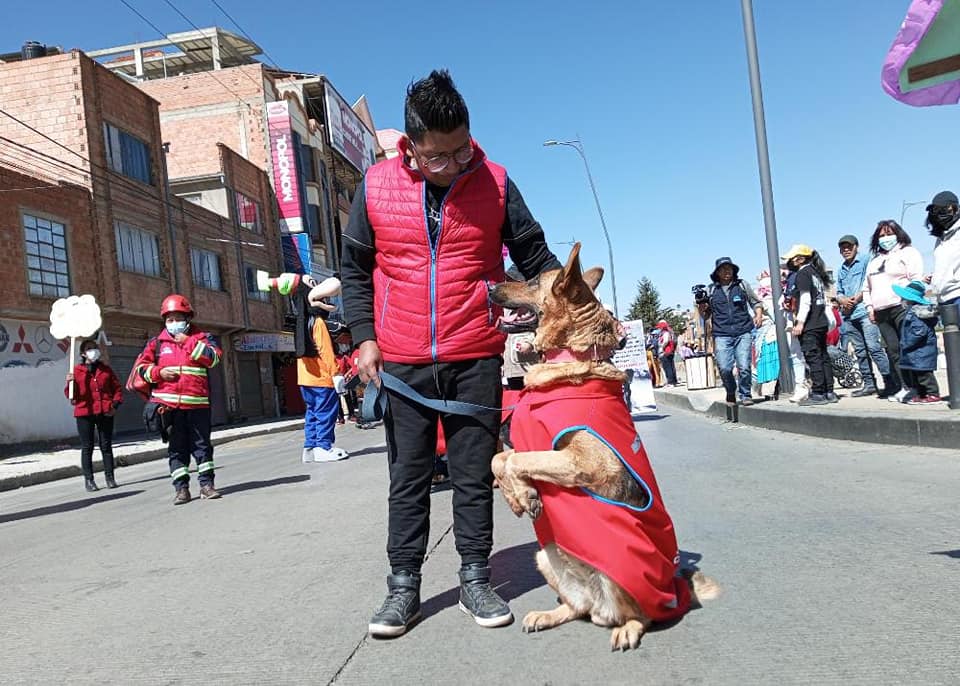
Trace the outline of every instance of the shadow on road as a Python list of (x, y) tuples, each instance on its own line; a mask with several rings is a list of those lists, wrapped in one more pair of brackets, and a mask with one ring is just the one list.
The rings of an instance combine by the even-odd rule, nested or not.
[(635, 423), (640, 422), (656, 421), (671, 417), (667, 414), (657, 413), (659, 414), (636, 414), (632, 415), (632, 419)]
[(126, 498), (143, 493), (143, 489), (133, 491), (123, 491), (51, 505), (24, 511), (5, 514), (0, 514), (0, 523), (15, 521), (72, 511), (95, 505), (99, 503)]
[(226, 495), (250, 490), (303, 482), (311, 479), (310, 474), (300, 474), (267, 480), (253, 481), (223, 486), (217, 489), (222, 495)]
[(374, 446), (364, 448), (360, 450), (350, 451), (350, 458), (372, 454), (384, 453), (386, 449), (385, 443), (384, 445)]
[[(545, 581), (535, 566), (534, 556), (539, 547), (536, 540), (528, 543), (504, 549), (494, 554), (490, 559), (493, 581), (497, 593), (508, 602), (530, 591), (545, 585)], [(425, 600), (421, 608), (424, 618), (429, 617), (457, 604), (459, 600), (459, 585)]]
[(929, 554), (933, 555), (941, 555), (949, 557), (956, 559), (960, 559), (960, 548), (955, 550), (939, 551), (934, 551)]

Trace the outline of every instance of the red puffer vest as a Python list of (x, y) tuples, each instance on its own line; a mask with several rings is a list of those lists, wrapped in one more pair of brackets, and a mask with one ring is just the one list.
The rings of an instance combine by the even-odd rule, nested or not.
[(512, 418), (511, 436), (516, 452), (555, 449), (558, 441), (569, 432), (586, 430), (607, 444), (649, 496), (649, 504), (643, 509), (604, 498), (584, 488), (566, 488), (540, 481), (536, 483), (543, 505), (543, 512), (534, 524), (540, 546), (553, 543), (571, 555), (601, 571), (624, 589), (650, 618), (660, 622), (677, 618), (690, 608), (689, 582), (679, 576), (679, 553), (672, 521), (665, 508), (650, 464), (622, 398), (621, 384), (617, 381), (589, 380), (580, 386), (557, 386), (523, 389)]
[(409, 364), (468, 360), (495, 356), (503, 353), (505, 337), (495, 326), (502, 311), (488, 300), (488, 286), (503, 281), (502, 229), (505, 218), (506, 169), (488, 160), (474, 141), (474, 159), (469, 169), (453, 181), (441, 206), (441, 223), (436, 245), (431, 245), (426, 218), (426, 183), (421, 173), (406, 166), (401, 155), (373, 166), (367, 172), (365, 179), (367, 215), (375, 233), (376, 261), (373, 274), (375, 332), (384, 360)]
[[(97, 363), (91, 370), (85, 363), (74, 366), (73, 373), (75, 386), (73, 400), (75, 417), (103, 414), (112, 410), (122, 402), (123, 396), (122, 386), (114, 371), (107, 365)], [(65, 396), (69, 397), (69, 390), (70, 382), (64, 389)]]
[[(222, 351), (206, 332), (191, 333), (183, 343), (177, 343), (164, 329), (156, 338), (149, 341), (139, 359), (138, 371), (147, 382), (155, 384), (150, 399), (172, 408), (180, 409), (209, 408), (209, 393), (208, 370), (220, 362)], [(180, 374), (175, 380), (169, 381), (162, 379), (159, 372), (164, 368), (174, 368)]]

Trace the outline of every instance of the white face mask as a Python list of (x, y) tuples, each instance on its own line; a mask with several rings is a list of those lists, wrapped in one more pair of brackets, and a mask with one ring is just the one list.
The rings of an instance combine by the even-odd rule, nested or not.
[(101, 350), (93, 348), (95, 349), (89, 349), (84, 352), (84, 355), (89, 362), (94, 363), (98, 361), (101, 357)]
[(886, 251), (893, 249), (898, 243), (898, 238), (894, 235), (887, 235), (879, 238), (878, 243), (880, 248)]
[(184, 320), (185, 321), (177, 321), (171, 322), (166, 324), (166, 330), (171, 336), (175, 336), (182, 333), (185, 333), (190, 323)]

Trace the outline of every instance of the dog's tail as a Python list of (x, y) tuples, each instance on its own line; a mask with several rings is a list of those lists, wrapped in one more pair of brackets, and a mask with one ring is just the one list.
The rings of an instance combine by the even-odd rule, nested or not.
[(697, 603), (702, 604), (702, 601), (715, 599), (719, 597), (721, 593), (721, 588), (718, 582), (697, 570), (692, 573), (688, 578), (692, 594)]

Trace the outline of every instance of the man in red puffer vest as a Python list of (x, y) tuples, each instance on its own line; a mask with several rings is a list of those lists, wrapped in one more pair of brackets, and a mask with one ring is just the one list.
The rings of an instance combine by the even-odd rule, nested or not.
[(165, 327), (158, 336), (149, 341), (138, 359), (136, 369), (145, 381), (153, 385), (151, 401), (161, 404), (163, 421), (169, 435), (168, 453), (171, 476), (176, 492), (174, 505), (187, 504), (191, 499), (189, 488), (189, 469), (191, 453), (197, 463), (201, 499), (214, 499), (221, 496), (214, 486), (213, 446), (210, 441), (211, 423), (208, 370), (220, 363), (222, 351), (209, 334), (193, 328), (191, 321), (194, 316), (193, 308), (183, 295), (172, 294), (163, 300), (161, 312)]
[[(341, 269), (345, 317), (360, 351), (359, 368), (362, 381), (377, 379), (382, 370), (400, 378), (424, 396), (499, 407), (501, 400), (501, 361), (505, 336), (496, 328), (500, 313), (488, 298), (488, 286), (504, 280), (503, 244), (526, 279), (561, 266), (504, 168), (490, 161), (470, 135), (468, 110), (447, 71), (436, 71), (408, 87), (405, 108), (405, 136), (398, 141), (399, 156), (371, 166), (355, 195), (344, 239)], [(391, 393), (385, 424), (390, 468), (388, 555), (391, 567), (387, 598), (368, 626), (372, 637), (400, 636), (420, 615), (420, 573), (428, 538), (430, 495), (439, 418), (446, 438), (453, 493), (454, 533), (460, 558), (460, 608), (484, 627), (502, 626), (513, 619), (508, 605), (492, 590), (488, 560), (492, 545), (492, 457), (496, 451), (500, 413), (486, 412), (474, 417), (438, 413)]]

